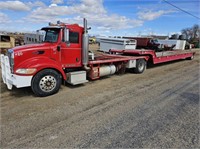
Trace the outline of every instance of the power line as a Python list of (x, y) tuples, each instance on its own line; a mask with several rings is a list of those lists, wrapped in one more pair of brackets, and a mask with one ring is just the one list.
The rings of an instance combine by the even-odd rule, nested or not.
[(163, 0), (163, 1), (176, 8), (185, 13), (187, 13), (187, 14), (192, 16), (200, 20), (200, 18), (199, 17), (192, 14), (191, 13), (184, 10), (180, 8), (169, 2), (165, 0)]

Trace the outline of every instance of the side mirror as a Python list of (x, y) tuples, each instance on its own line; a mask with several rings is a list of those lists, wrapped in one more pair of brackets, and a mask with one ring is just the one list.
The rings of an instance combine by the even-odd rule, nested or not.
[(68, 43), (69, 41), (69, 29), (65, 28), (64, 29), (64, 42)]

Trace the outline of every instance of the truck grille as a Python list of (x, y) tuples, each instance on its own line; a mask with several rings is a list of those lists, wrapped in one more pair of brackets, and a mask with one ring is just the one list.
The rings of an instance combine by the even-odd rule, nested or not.
[(13, 73), (14, 69), (13, 71), (14, 65), (14, 58), (12, 58), (12, 53), (15, 52), (11, 49), (10, 48), (7, 52), (7, 56), (8, 56), (11, 70), (11, 73)]

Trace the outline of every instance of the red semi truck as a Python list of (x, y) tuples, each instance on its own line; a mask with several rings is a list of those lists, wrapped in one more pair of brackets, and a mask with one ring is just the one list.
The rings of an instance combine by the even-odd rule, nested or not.
[(86, 18), (84, 21), (84, 27), (82, 27), (77, 24), (66, 24), (59, 22), (55, 24), (48, 23), (50, 25), (41, 29), (46, 32), (43, 43), (21, 46), (9, 49), (6, 55), (1, 54), (1, 62), (3, 82), (7, 85), (8, 89), (12, 89), (13, 84), (16, 88), (31, 87), (33, 92), (38, 96), (48, 96), (54, 94), (59, 91), (59, 89), (63, 81), (73, 85), (85, 83), (89, 80), (94, 80), (100, 78), (100, 77), (117, 73), (124, 73), (126, 69), (130, 69), (137, 73), (142, 73), (146, 68), (146, 64), (150, 62), (154, 64), (181, 59), (192, 59), (194, 56), (194, 52), (188, 51), (168, 51), (160, 53), (153, 50), (135, 50), (111, 49), (109, 54), (102, 53), (95, 55), (92, 53), (88, 53), (88, 31)]

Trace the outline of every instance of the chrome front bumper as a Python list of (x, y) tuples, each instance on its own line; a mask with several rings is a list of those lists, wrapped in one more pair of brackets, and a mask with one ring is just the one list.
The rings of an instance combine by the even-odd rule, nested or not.
[(17, 87), (18, 88), (31, 86), (31, 81), (33, 76), (22, 76), (16, 75), (11, 73), (11, 69), (9, 60), (8, 56), (6, 56), (2, 54), (1, 55), (1, 67), (2, 77), (4, 84), (6, 84), (8, 89), (12, 90), (13, 85)]

